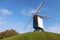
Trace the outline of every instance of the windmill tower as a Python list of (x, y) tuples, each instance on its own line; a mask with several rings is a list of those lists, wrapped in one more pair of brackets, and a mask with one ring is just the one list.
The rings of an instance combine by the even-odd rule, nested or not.
[(37, 9), (33, 14), (33, 16), (31, 20), (29, 20), (29, 21), (25, 27), (24, 29), (26, 29), (27, 28), (29, 24), (32, 20), (33, 18), (33, 27), (35, 30), (33, 31), (41, 31), (39, 30), (44, 31), (43, 26), (43, 19), (51, 18), (50, 17), (50, 16), (38, 15), (38, 13), (43, 5), (45, 1), (46, 0), (42, 1), (40, 5)]

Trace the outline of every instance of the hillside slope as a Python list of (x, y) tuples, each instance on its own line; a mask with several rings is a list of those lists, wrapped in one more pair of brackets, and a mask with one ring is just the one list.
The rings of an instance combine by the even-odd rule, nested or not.
[(21, 35), (16, 35), (16, 36), (3, 39), (1, 40), (60, 40), (60, 34), (53, 33), (47, 32), (28, 32), (30, 33), (19, 34)]

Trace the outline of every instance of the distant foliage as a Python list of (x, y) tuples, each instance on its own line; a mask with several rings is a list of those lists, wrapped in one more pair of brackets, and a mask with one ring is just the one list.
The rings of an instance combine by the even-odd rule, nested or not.
[(19, 33), (12, 29), (11, 30), (7, 30), (3, 32), (0, 32), (0, 39), (6, 38), (9, 37), (19, 34)]

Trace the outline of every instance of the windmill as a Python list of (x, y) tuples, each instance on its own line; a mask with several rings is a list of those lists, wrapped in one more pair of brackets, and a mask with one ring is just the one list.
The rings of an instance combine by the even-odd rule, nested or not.
[(45, 1), (46, 0), (42, 1), (40, 5), (34, 13), (32, 13), (33, 15), (31, 19), (29, 20), (24, 29), (26, 29), (32, 20), (33, 18), (33, 27), (35, 30), (33, 31), (41, 31), (39, 30), (44, 31), (43, 26), (43, 19), (50, 18), (50, 16), (38, 15), (38, 14), (41, 9), (41, 8), (43, 5)]

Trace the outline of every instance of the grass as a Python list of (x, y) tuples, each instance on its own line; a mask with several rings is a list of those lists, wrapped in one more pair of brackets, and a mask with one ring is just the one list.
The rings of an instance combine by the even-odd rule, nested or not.
[(4, 40), (60, 40), (60, 34), (53, 33), (49, 32), (30, 32), (28, 33), (20, 34), (12, 37), (1, 39)]

